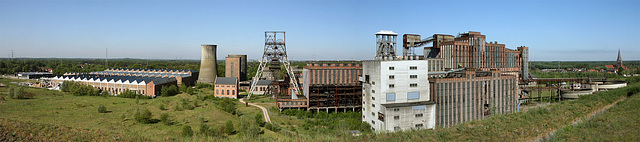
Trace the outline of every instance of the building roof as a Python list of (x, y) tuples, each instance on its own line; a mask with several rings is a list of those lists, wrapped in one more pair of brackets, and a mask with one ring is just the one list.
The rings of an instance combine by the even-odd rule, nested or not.
[(396, 35), (398, 34), (392, 31), (382, 30), (381, 31), (376, 33), (376, 35)]
[(271, 84), (272, 80), (258, 80), (257, 85), (267, 85)]
[(107, 76), (103, 75), (85, 74), (79, 74), (75, 75), (67, 75), (54, 77), (54, 79), (58, 79), (65, 80), (66, 77), (70, 80), (87, 81), (92, 80), (107, 81), (119, 82), (117, 81), (124, 82), (136, 82), (138, 83), (145, 82), (145, 84), (152, 82), (157, 85), (164, 84), (170, 82), (176, 81), (176, 79), (174, 78), (166, 78), (152, 77), (130, 76)]
[(237, 84), (237, 80), (238, 81), (236, 77), (217, 77), (216, 82), (215, 80), (215, 84), (230, 84), (234, 85)]

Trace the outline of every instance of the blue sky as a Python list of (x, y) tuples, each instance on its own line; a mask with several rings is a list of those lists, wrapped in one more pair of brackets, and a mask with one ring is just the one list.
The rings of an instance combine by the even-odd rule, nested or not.
[(171, 0), (151, 1), (135, 0), (131, 1), (107, 0), (54, 0), (48, 1), (0, 0), (0, 58), (8, 57), (13, 49), (15, 57), (62, 58), (103, 58), (108, 47), (110, 58), (179, 59), (200, 59), (200, 44), (218, 44), (218, 58), (223, 59), (229, 54), (247, 54), (249, 59), (261, 59), (264, 45), (264, 31), (275, 30), (286, 31), (288, 55), (291, 60), (370, 60), (375, 54), (375, 33), (381, 30), (392, 30), (400, 35), (409, 33), (427, 36), (437, 33), (454, 35), (468, 31), (478, 31), (487, 36), (487, 41), (497, 41), (512, 49), (521, 46), (530, 47), (530, 61), (614, 61), (620, 48), (624, 60), (640, 60), (640, 1), (584, 1), (580, 0), (564, 1), (560, 0), (512, 1), (343, 1), (287, 1), (185, 1)]

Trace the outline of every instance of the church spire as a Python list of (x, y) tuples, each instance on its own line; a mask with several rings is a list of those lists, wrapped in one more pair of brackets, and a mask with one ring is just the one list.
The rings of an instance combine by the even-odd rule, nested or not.
[(616, 68), (622, 67), (623, 65), (621, 56), (620, 51), (620, 50), (619, 48), (618, 55), (616, 63)]

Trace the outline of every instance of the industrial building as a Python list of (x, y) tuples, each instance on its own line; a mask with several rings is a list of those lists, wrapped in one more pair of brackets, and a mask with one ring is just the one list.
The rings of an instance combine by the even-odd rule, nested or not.
[[(425, 43), (432, 43), (433, 46), (424, 48), (424, 57), (428, 60), (440, 60), (435, 69), (443, 69), (470, 68), (479, 69), (483, 71), (490, 71), (492, 68), (502, 72), (500, 74), (508, 74), (517, 76), (520, 83), (529, 78), (528, 65), (528, 47), (521, 46), (514, 50), (505, 48), (505, 44), (501, 44), (496, 41), (490, 42), (486, 42), (486, 35), (483, 35), (479, 32), (470, 31), (466, 33), (462, 33), (455, 37), (451, 35), (441, 34), (435, 34), (425, 40), (417, 42), (405, 42), (404, 47), (414, 47), (423, 45)], [(413, 35), (406, 34), (405, 38), (417, 37), (419, 39), (419, 35)], [(438, 70), (430, 70), (434, 72)]]
[(49, 79), (51, 80), (52, 86), (60, 86), (63, 81), (73, 81), (85, 84), (90, 85), (103, 91), (107, 91), (111, 94), (117, 95), (127, 90), (131, 90), (143, 95), (154, 97), (160, 95), (160, 89), (163, 87), (173, 85), (182, 86), (180, 85), (193, 86), (195, 83), (195, 79), (198, 75), (198, 71), (192, 70), (181, 70), (159, 69), (139, 69), (117, 68), (109, 68), (104, 71), (100, 71), (88, 73), (78, 73), (72, 72), (66, 73), (62, 76), (57, 76)]
[(308, 101), (308, 109), (318, 111), (345, 111), (349, 110), (353, 111), (360, 110), (362, 106), (362, 86), (358, 79), (358, 77), (362, 75), (362, 66), (361, 62), (355, 61), (324, 61), (322, 62), (317, 62), (309, 63), (304, 67), (302, 75), (303, 92)]
[(233, 98), (236, 99), (238, 98), (238, 79), (235, 77), (219, 77), (215, 80), (217, 81), (214, 83), (215, 88), (215, 92), (214, 96), (219, 97)]
[(228, 55), (225, 59), (225, 77), (236, 77), (241, 81), (246, 81), (247, 79), (247, 55)]
[(16, 74), (16, 76), (20, 79), (39, 79), (44, 77), (45, 78), (50, 77), (54, 77), (53, 73), (47, 72), (21, 72)]
[(530, 79), (528, 71), (528, 47), (521, 46), (514, 50), (505, 48), (505, 44), (500, 44), (496, 41), (490, 42), (486, 42), (486, 36), (478, 32), (469, 31), (456, 36), (443, 34), (434, 34), (433, 36), (420, 40), (419, 35), (411, 34), (404, 34), (403, 39), (405, 48), (418, 47), (422, 46), (428, 43), (432, 43), (432, 47), (424, 47), (424, 59), (429, 61), (429, 74), (430, 92), (436, 103), (436, 126), (446, 127), (465, 122), (485, 118), (493, 114), (500, 113), (508, 113), (513, 112), (517, 109), (519, 96), (518, 85), (524, 83)]
[(490, 71), (466, 71), (449, 73), (449, 77), (437, 78), (429, 78), (430, 89), (430, 94), (435, 97), (436, 107), (436, 126), (449, 127), (453, 125), (469, 121), (485, 118), (494, 113), (507, 113), (515, 111), (517, 106), (517, 92), (518, 86), (516, 76), (512, 75), (505, 75), (496, 70)]
[(431, 129), (435, 128), (436, 108), (434, 101), (429, 93), (428, 67), (428, 61), (417, 58), (395, 56), (395, 50), (396, 40), (397, 34), (391, 31), (381, 31), (376, 33), (377, 49), (375, 60), (363, 61), (363, 73), (361, 79), (363, 88), (362, 97), (363, 102), (362, 113), (363, 121), (370, 124), (375, 132), (389, 132), (416, 129)]
[(50, 78), (52, 85), (59, 87), (65, 81), (71, 81), (80, 83), (92, 86), (102, 91), (106, 91), (113, 95), (117, 95), (127, 90), (131, 90), (136, 92), (136, 93), (148, 96), (153, 97), (159, 96), (161, 88), (172, 85), (177, 85), (177, 81), (176, 78), (149, 77), (133, 76), (108, 76), (92, 74), (78, 74), (74, 75), (68, 75), (58, 76)]

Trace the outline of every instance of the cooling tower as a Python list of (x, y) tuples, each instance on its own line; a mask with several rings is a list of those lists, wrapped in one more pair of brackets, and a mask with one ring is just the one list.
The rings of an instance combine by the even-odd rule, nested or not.
[(202, 47), (201, 63), (200, 68), (198, 80), (197, 82), (200, 83), (214, 83), (216, 79), (217, 75), (217, 68), (216, 51), (217, 45), (201, 45)]
[(245, 81), (247, 78), (247, 55), (227, 55), (230, 57), (240, 57), (240, 81)]

